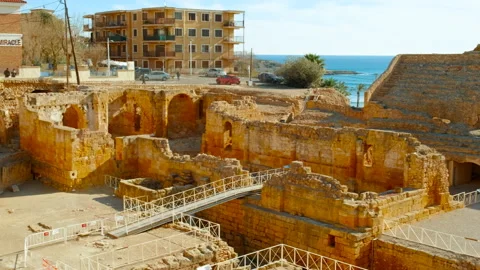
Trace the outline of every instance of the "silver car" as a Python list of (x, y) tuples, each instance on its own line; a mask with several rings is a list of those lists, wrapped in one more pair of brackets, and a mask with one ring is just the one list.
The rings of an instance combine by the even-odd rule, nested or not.
[(162, 71), (152, 71), (152, 72), (148, 74), (144, 74), (145, 78), (146, 81), (151, 80), (158, 80), (165, 81), (169, 79), (170, 79), (170, 74), (167, 73)]
[(223, 69), (219, 68), (213, 68), (209, 69), (206, 73), (206, 76), (209, 77), (217, 77), (227, 75), (225, 71)]

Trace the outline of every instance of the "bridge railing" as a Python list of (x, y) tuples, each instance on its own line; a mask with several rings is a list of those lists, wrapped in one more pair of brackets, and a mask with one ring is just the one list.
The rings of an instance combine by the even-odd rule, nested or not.
[(211, 265), (212, 269), (221, 270), (246, 269), (256, 269), (269, 266), (298, 266), (306, 269), (321, 270), (325, 269), (334, 270), (366, 270), (366, 269), (327, 257), (290, 246), (284, 244), (280, 244), (269, 248), (264, 249), (241, 256), (219, 263)]
[(480, 257), (480, 240), (461, 236), (454, 235), (442, 232), (427, 229), (420, 227), (412, 226), (408, 224), (400, 224), (395, 221), (384, 220), (383, 231), (384, 234), (434, 247), (459, 253), (477, 257)]
[(173, 223), (183, 228), (190, 229), (194, 229), (204, 233), (206, 236), (212, 238), (212, 240), (220, 240), (220, 224), (216, 223), (203, 219), (191, 215), (180, 213), (173, 216)]
[(465, 206), (466, 206), (478, 203), (480, 202), (480, 190), (477, 189), (477, 190), (469, 192), (464, 192), (453, 195), (453, 200), (459, 202), (463, 202)]
[[(229, 177), (174, 194), (149, 202), (140, 203), (115, 214), (116, 226), (118, 228), (124, 226), (128, 232), (128, 225), (150, 217), (156, 215), (191, 205), (192, 206), (198, 202), (209, 199), (213, 202), (223, 199), (243, 191), (244, 188), (253, 187), (260, 187), (274, 175), (284, 174), (288, 169), (284, 168), (280, 168), (257, 172), (241, 175), (237, 175)], [(184, 208), (181, 212), (184, 212)]]

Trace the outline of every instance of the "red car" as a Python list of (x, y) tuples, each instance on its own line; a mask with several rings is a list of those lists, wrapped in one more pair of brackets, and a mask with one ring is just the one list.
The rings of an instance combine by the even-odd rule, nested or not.
[(238, 77), (229, 75), (223, 75), (225, 76), (221, 76), (217, 77), (216, 82), (217, 84), (228, 85), (235, 84), (239, 85), (240, 84), (240, 80)]

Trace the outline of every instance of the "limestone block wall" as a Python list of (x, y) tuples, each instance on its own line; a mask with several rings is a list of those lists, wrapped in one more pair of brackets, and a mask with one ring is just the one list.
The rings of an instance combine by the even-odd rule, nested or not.
[(431, 247), (384, 235), (373, 241), (373, 266), (369, 269), (378, 270), (393, 270), (400, 269), (411, 270), (428, 270), (432, 269), (443, 270), (455, 270), (453, 269), (472, 270), (479, 269), (480, 265), (480, 261), (478, 258), (451, 252), (436, 248)]
[[(40, 113), (35, 110), (42, 106), (30, 106), (34, 101), (25, 99), (20, 108), (20, 141), (21, 149), (27, 151), (33, 159), (33, 172), (39, 177), (46, 180), (61, 189), (67, 189), (78, 188), (103, 183), (103, 174), (112, 174), (115, 167), (113, 160), (113, 142), (111, 135), (102, 130), (105, 126), (104, 117), (95, 118), (98, 114), (93, 113), (90, 122), (97, 131), (90, 131), (86, 129), (77, 129), (56, 124), (51, 120), (42, 116), (54, 116), (55, 109), (50, 108), (48, 113)], [(106, 108), (93, 98), (93, 106), (100, 112)]]
[[(368, 191), (381, 192), (398, 187), (406, 187), (411, 181), (405, 181), (405, 173), (411, 162), (422, 161), (408, 158), (410, 154), (420, 151), (419, 147), (424, 150), (420, 156), (426, 156), (424, 160), (430, 160), (434, 154), (432, 150), (422, 145), (410, 134), (385, 131), (348, 128), (338, 129), (308, 126), (289, 125), (280, 123), (249, 121), (235, 115), (229, 115), (230, 110), (221, 110), (229, 105), (221, 103), (215, 103), (208, 109), (207, 116), (206, 131), (203, 137), (202, 146), (203, 152), (218, 156), (235, 158), (241, 161), (244, 166), (248, 166), (252, 169), (267, 168), (277, 168), (288, 164), (295, 160), (303, 161), (305, 165), (311, 167), (313, 172), (331, 176), (355, 192)], [(446, 170), (439, 170), (441, 177), (447, 177)], [(420, 181), (427, 180), (422, 178), (416, 178)], [(439, 164), (442, 168), (447, 166)]]
[(220, 224), (222, 238), (240, 254), (251, 252), (282, 243), (357, 265), (367, 267), (370, 259), (371, 241), (373, 237), (371, 233), (361, 232), (336, 226), (307, 218), (279, 212), (260, 206), (257, 198), (251, 198), (231, 201), (198, 213), (198, 216)]
[(212, 181), (221, 179), (230, 176), (243, 173), (242, 166), (238, 160), (217, 158), (217, 157), (201, 154), (195, 157), (174, 155), (170, 150), (167, 139), (151, 137), (144, 135), (134, 136), (120, 137), (116, 138), (116, 151), (115, 158), (119, 162), (119, 175), (124, 178), (136, 178), (141, 177), (161, 180), (167, 177), (171, 174), (178, 174), (185, 170), (191, 171), (192, 176), (197, 184), (203, 184), (207, 181)]
[(128, 91), (117, 91), (109, 93), (108, 117), (109, 119), (109, 133), (120, 135), (128, 135), (151, 134), (155, 133), (156, 129), (156, 124), (158, 121), (156, 112), (158, 109), (154, 97), (156, 93), (152, 91), (136, 90), (130, 90)]
[(3, 155), (0, 159), (0, 191), (15, 184), (19, 184), (31, 179), (32, 179), (31, 166), (31, 162), (30, 158), (26, 152), (18, 152), (10, 154)]

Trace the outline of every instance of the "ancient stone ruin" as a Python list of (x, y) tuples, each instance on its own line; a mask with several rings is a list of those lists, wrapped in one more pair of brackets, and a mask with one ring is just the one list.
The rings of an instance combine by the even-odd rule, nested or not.
[[(276, 92), (227, 87), (182, 85), (174, 86), (156, 86), (92, 84), (80, 89), (66, 89), (54, 82), (32, 81), (7, 81), (0, 85), (0, 158), (1, 176), (0, 189), (4, 190), (33, 178), (64, 191), (80, 190), (104, 184), (105, 174), (122, 179), (115, 192), (116, 196), (141, 197), (144, 202), (154, 201), (226, 178), (276, 168), (284, 168), (285, 173), (272, 176), (257, 193), (220, 204), (199, 212), (197, 216), (221, 224), (221, 237), (240, 255), (278, 244), (285, 244), (365, 268), (394, 269), (382, 256), (389, 256), (400, 249), (394, 244), (377, 239), (384, 231), (384, 220), (409, 223), (463, 207), (462, 203), (453, 200), (449, 187), (476, 183), (480, 176), (480, 54), (460, 54), (456, 55), (398, 55), (388, 69), (365, 93), (365, 108), (351, 108), (347, 99), (331, 89), (312, 89), (308, 91)], [(418, 262), (430, 255), (405, 247), (402, 252), (418, 252), (418, 261), (398, 259), (394, 266), (404, 269), (460, 269), (454, 257), (441, 257), (449, 263), (441, 265), (435, 259), (424, 265)], [(478, 269), (478, 261), (468, 259), (461, 269)]]

